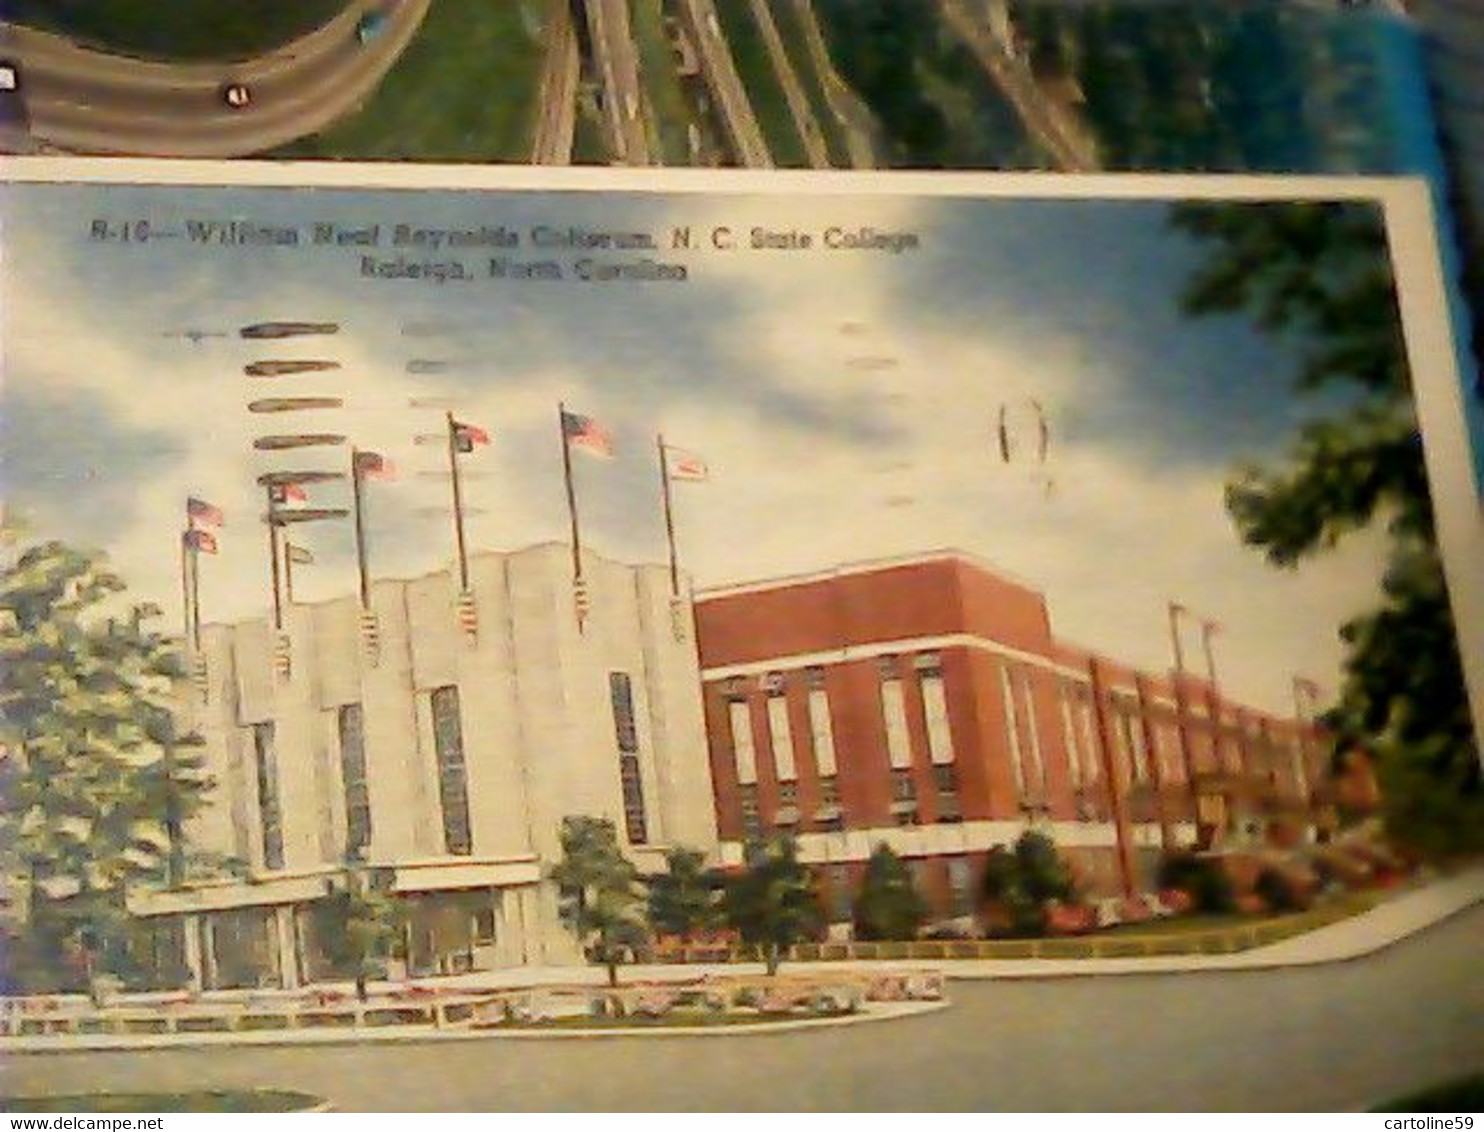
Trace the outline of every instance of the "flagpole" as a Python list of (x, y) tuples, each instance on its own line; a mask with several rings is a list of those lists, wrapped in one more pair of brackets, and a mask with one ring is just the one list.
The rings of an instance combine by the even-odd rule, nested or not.
[(582, 568), (579, 519), (575, 492), (569, 439), (566, 428), (566, 411), (563, 403), (559, 403), (559, 427), (562, 445), (564, 480), (570, 520), (571, 543), (574, 583), (582, 582)]
[(657, 445), (662, 487), (662, 498), (668, 546), (670, 578), (672, 597), (680, 597), (678, 559), (673, 512), (671, 485), (665, 442), (662, 434), (657, 434)]
[(461, 483), (458, 456), (457, 427), (452, 411), (448, 411), (446, 415), (448, 435), (448, 448), (452, 493), (452, 502), (461, 593), (467, 593), (470, 589)]
[(199, 585), (199, 561), (200, 553), (199, 548), (193, 545), (190, 549), (189, 561), (190, 567), (192, 640), (195, 650), (199, 653), (201, 648), (200, 590)]
[(360, 599), (363, 609), (370, 610), (370, 583), (365, 532), (365, 522), (362, 478), (359, 466), (359, 449), (351, 448), (351, 468), (353, 488), (354, 512), (354, 527), (358, 566)]
[(281, 574), (279, 556), (278, 528), (274, 520), (275, 516), (274, 487), (269, 484), (265, 489), (267, 508), (265, 520), (268, 528), (270, 560), (270, 571), (274, 624), (275, 629), (279, 630), (283, 629), (283, 614), (281, 588)]
[(189, 558), (189, 526), (181, 531), (179, 539), (180, 547), (183, 625), (183, 639), (189, 642), (192, 637), (192, 628), (193, 624)]

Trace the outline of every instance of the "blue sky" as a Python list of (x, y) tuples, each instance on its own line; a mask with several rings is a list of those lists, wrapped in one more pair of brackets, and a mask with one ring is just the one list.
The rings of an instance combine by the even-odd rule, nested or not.
[[(1187, 320), (1175, 298), (1203, 251), (1169, 229), (1162, 202), (745, 195), (423, 192), (80, 186), (6, 188), (4, 495), (39, 531), (108, 550), (140, 595), (177, 609), (175, 539), (183, 497), (202, 494), (228, 511), (221, 556), (204, 566), (207, 617), (256, 616), (268, 604), (257, 474), (272, 467), (340, 467), (343, 453), (285, 464), (251, 451), (251, 437), (286, 422), (246, 412), (251, 397), (292, 392), (344, 396), (348, 408), (292, 422), (386, 450), (402, 471), (396, 483), (371, 486), (373, 569), (384, 576), (417, 573), (446, 564), (451, 552), (437, 449), (412, 444), (439, 416), (406, 408), (408, 397), (442, 397), (496, 439), (467, 462), (472, 546), (510, 548), (565, 535), (555, 403), (562, 398), (615, 430), (620, 458), (577, 465), (585, 537), (596, 550), (630, 561), (664, 555), (653, 460), (655, 431), (709, 459), (713, 481), (678, 490), (683, 561), (702, 587), (953, 545), (978, 553), (1047, 593), (1059, 633), (1157, 668), (1167, 663), (1162, 606), (1173, 596), (1230, 625), (1222, 662), (1248, 695), (1281, 707), (1294, 669), (1334, 682), (1337, 623), (1374, 594), (1378, 547), (1368, 539), (1297, 574), (1274, 571), (1238, 543), (1221, 508), (1221, 485), (1235, 463), (1280, 455), (1297, 421), (1322, 407), (1291, 395), (1294, 354), (1235, 318)], [(923, 246), (910, 253), (792, 252), (689, 253), (686, 284), (432, 283), (361, 279), (355, 251), (89, 242), (93, 218), (175, 227), (184, 219), (529, 227), (534, 224), (634, 230), (860, 227), (917, 232)], [(354, 586), (349, 530), (326, 524), (305, 534), (320, 563), (301, 574), (301, 595), (313, 601)], [(233, 336), (192, 343), (166, 334), (186, 328), (222, 331), (277, 317), (340, 322), (340, 335), (265, 347)], [(1032, 398), (1046, 407), (1053, 433), (1049, 464), (1000, 460), (993, 428), (1001, 404), (1024, 437)], [(267, 382), (242, 375), (245, 362), (271, 356), (336, 358), (335, 374)], [(444, 375), (409, 375), (412, 359), (446, 361)], [(445, 329), (436, 337), (409, 336), (407, 327), (434, 321)], [(314, 503), (343, 504), (343, 488), (317, 489)], [(480, 267), (486, 252), (453, 253)]]

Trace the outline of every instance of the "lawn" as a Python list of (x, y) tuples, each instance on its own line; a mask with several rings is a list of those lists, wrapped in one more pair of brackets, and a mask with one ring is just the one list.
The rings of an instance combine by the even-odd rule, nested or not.
[(1323, 926), (1369, 910), (1377, 905), (1387, 894), (1381, 891), (1364, 891), (1347, 894), (1305, 911), (1258, 915), (1238, 913), (1199, 913), (1149, 921), (1145, 923), (1121, 925), (1103, 930), (1088, 938), (1110, 935), (1135, 936), (1178, 936), (1230, 929), (1240, 929), (1262, 925), (1293, 934)]
[(808, 158), (790, 112), (783, 88), (774, 69), (771, 57), (746, 0), (725, 0), (715, 6), (739, 76), (745, 89), (774, 162), (780, 167), (807, 167)]
[(831, 165), (838, 168), (850, 168), (849, 150), (843, 127), (835, 115), (824, 89), (823, 82), (808, 46), (806, 32), (800, 20), (793, 0), (771, 0), (770, 6), (787, 54), (821, 129)]
[(519, 162), (528, 160), (542, 63), (538, 0), (510, 0), (495, 5), (486, 0), (438, 0), (431, 7), (415, 39), (363, 108), (317, 135), (291, 143), (270, 154), (279, 158), (304, 158)]
[(208, 1091), (181, 1093), (104, 1093), (68, 1094), (38, 1097), (0, 1097), (0, 1111), (35, 1113), (117, 1113), (206, 1112), (242, 1113), (259, 1112), (302, 1112), (321, 1103), (320, 1099), (306, 1094), (277, 1090), (226, 1091)]
[(345, 7), (347, 0), (213, 0), (208, 4), (153, 0), (10, 0), (5, 6), (6, 20), (66, 35), (113, 52), (162, 59), (234, 59), (263, 53), (320, 26)]

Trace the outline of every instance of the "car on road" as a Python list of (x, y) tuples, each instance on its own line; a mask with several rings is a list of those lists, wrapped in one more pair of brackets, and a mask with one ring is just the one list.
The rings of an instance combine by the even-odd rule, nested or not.
[(253, 98), (250, 88), (244, 83), (236, 81), (225, 83), (221, 88), (220, 93), (222, 101), (230, 108), (236, 110), (244, 109), (251, 105)]
[(356, 25), (355, 36), (361, 45), (369, 44), (381, 36), (390, 25), (392, 10), (390, 6), (369, 11), (360, 17)]
[(20, 71), (17, 64), (9, 60), (0, 60), (0, 94), (11, 93), (18, 93), (20, 89)]

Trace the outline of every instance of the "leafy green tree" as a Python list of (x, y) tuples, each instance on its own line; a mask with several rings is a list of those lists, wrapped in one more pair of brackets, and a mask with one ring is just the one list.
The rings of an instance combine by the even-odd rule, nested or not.
[(909, 940), (914, 939), (926, 916), (926, 905), (916, 889), (908, 866), (887, 844), (877, 845), (867, 863), (854, 910), (856, 937), (867, 940)]
[(623, 855), (612, 820), (587, 816), (570, 816), (563, 819), (560, 837), (563, 856), (550, 873), (560, 893), (562, 919), (587, 954), (606, 967), (610, 986), (618, 986), (618, 966), (628, 954), (642, 945), (649, 935), (636, 867)]
[(1338, 751), (1357, 746), (1375, 756), (1388, 829), (1395, 838), (1433, 856), (1484, 848), (1484, 783), (1436, 537), (1383, 219), (1375, 207), (1363, 204), (1306, 203), (1281, 205), (1184, 205), (1174, 211), (1175, 226), (1209, 247), (1208, 257), (1190, 280), (1182, 302), (1192, 316), (1244, 312), (1266, 331), (1294, 339), (1303, 351), (1295, 385), (1300, 392), (1325, 396), (1328, 413), (1303, 424), (1285, 460), (1273, 467), (1244, 467), (1227, 487), (1226, 505), (1240, 536), (1276, 566), (1292, 569), (1358, 531), (1381, 526), (1390, 544), (1378, 608), (1340, 626), (1346, 653), (1339, 700), (1324, 716)]
[(1045, 932), (1047, 905), (1052, 901), (1068, 901), (1075, 895), (1075, 884), (1071, 873), (1052, 840), (1043, 833), (1027, 829), (1011, 848), (996, 845), (987, 855), (982, 875), (981, 888), (992, 930), (1001, 929), (1019, 935), (1039, 935)]
[[(100, 558), (51, 541), (12, 550), (0, 580), (0, 742), (5, 746), (5, 794), (0, 830), (8, 874), (18, 877), (27, 910), (23, 939), (28, 952), (53, 963), (63, 954), (80, 955), (88, 976), (130, 974), (128, 892), (136, 886), (178, 883), (194, 861), (184, 842), (183, 824), (205, 804), (211, 785), (194, 750), (197, 739), (176, 733), (175, 698), (184, 667), (172, 642), (146, 625), (159, 610), (123, 602), (124, 583)], [(123, 618), (105, 616), (106, 608), (126, 608)], [(19, 533), (7, 530), (12, 545)]]
[(705, 863), (705, 855), (698, 850), (676, 847), (666, 851), (667, 872), (649, 879), (648, 892), (649, 921), (656, 931), (673, 936), (688, 937), (703, 933), (718, 925), (722, 916), (717, 900), (717, 883)]
[(319, 935), (328, 960), (338, 969), (350, 973), (354, 980), (357, 997), (364, 1002), (368, 997), (368, 981), (383, 970), (385, 960), (400, 938), (404, 917), (394, 897), (365, 869), (351, 861), (346, 873), (346, 884), (317, 905), (316, 911), (320, 928)]
[(725, 891), (725, 908), (728, 923), (744, 940), (761, 950), (769, 976), (775, 974), (788, 947), (806, 938), (817, 929), (820, 918), (818, 899), (808, 870), (798, 859), (796, 842), (790, 836), (750, 842), (745, 851), (745, 869), (728, 880)]

